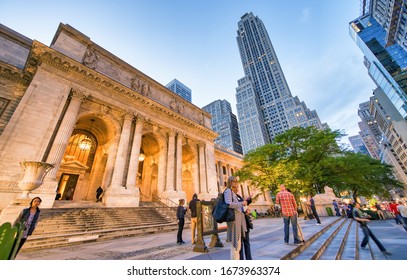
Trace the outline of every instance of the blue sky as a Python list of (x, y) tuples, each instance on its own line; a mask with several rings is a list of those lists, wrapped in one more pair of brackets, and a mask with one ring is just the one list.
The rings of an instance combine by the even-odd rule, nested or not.
[[(251, 12), (262, 20), (266, 27), (292, 93), (306, 103), (308, 108), (316, 110), (322, 122), (327, 122), (332, 129), (342, 129), (350, 136), (358, 133), (359, 129), (357, 124), (360, 120), (357, 114), (358, 104), (368, 101), (375, 86), (363, 64), (363, 55), (350, 37), (348, 31), (348, 23), (359, 16), (359, 0), (293, 0), (289, 1), (275, 0), (207, 0), (203, 1), (183, 0), (122, 0), (110, 1), (100, 0), (64, 1), (24, 0), (16, 1), (0, 0), (0, 23), (28, 37), (49, 46), (60, 22), (70, 25), (86, 35), (94, 42), (162, 84), (164, 85), (176, 78), (192, 89), (192, 101), (197, 107), (202, 107), (217, 99), (225, 99), (231, 103), (233, 111), (236, 115), (235, 89), (239, 78), (244, 77), (236, 40), (237, 24), (243, 14)], [(348, 143), (346, 136), (342, 141)]]

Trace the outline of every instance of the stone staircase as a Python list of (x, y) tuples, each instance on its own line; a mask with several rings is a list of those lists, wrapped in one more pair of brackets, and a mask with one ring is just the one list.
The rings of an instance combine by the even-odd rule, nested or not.
[(77, 205), (75, 206), (80, 208), (67, 208), (67, 205), (57, 205), (58, 208), (46, 209), (41, 209), (41, 216), (33, 235), (28, 238), (26, 243), (21, 251), (26, 251), (65, 246), (87, 242), (120, 238), (152, 233), (159, 231), (171, 231), (177, 229), (176, 208), (159, 206), (151, 204), (145, 204), (144, 207), (128, 208), (107, 208), (97, 204), (92, 207), (88, 205), (82, 205), (86, 208), (81, 208)]

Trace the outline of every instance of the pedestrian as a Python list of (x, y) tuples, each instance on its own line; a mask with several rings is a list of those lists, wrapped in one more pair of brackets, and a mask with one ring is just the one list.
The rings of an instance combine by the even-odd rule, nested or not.
[(238, 189), (238, 182), (236, 176), (229, 176), (227, 183), (227, 188), (224, 192), (224, 198), (225, 202), (229, 205), (229, 208), (234, 209), (235, 217), (234, 221), (230, 222), (231, 240), (230, 239), (231, 244), (230, 259), (235, 260), (240, 260), (240, 253), (242, 245), (242, 238), (245, 237), (246, 230), (246, 220), (244, 214), (244, 207), (249, 203), (245, 200), (239, 202), (236, 193)]
[(372, 239), (376, 244), (384, 255), (390, 255), (390, 254), (376, 237), (368, 226), (367, 223), (371, 221), (370, 218), (372, 217), (360, 210), (361, 206), (358, 202), (356, 202), (353, 209), (353, 217), (359, 224), (364, 234), (364, 237), (361, 243), (361, 248), (365, 250), (367, 250), (366, 246), (368, 245), (369, 237), (373, 238)]
[(196, 243), (197, 222), (197, 212), (196, 203), (201, 200), (199, 200), (197, 194), (193, 194), (192, 200), (189, 203), (189, 208), (191, 215), (191, 243), (194, 244)]
[(311, 209), (313, 215), (317, 222), (316, 224), (319, 225), (321, 225), (321, 222), (318, 214), (316, 208), (314, 199), (311, 195), (311, 197), (309, 201), (309, 205)]
[(102, 187), (100, 186), (99, 186), (96, 191), (96, 202), (100, 202), (102, 197), (102, 195), (104, 191)]
[(297, 210), (297, 205), (293, 194), (287, 191), (284, 184), (280, 184), (279, 188), (280, 192), (277, 193), (276, 198), (276, 204), (280, 204), (281, 209), (284, 223), (284, 243), (287, 244), (289, 243), (289, 226), (291, 221), (292, 227), (294, 240), (294, 244), (299, 245), (303, 244), (298, 238), (298, 229), (297, 227), (298, 223), (297, 219), (298, 215)]
[(393, 199), (389, 205), (389, 209), (393, 216), (396, 222), (396, 224), (401, 225), (403, 224), (401, 220), (401, 216), (400, 213), (397, 208), (399, 204), (397, 203), (396, 203)]
[(32, 234), (35, 229), (39, 219), (41, 212), (39, 206), (40, 205), (42, 201), (40, 197), (34, 197), (30, 202), (30, 207), (23, 209), (16, 221), (17, 222), (19, 222), (24, 229), (22, 236), (20, 240), (16, 254), (18, 253), (26, 241), (28, 237), (28, 236), (33, 235)]
[(405, 230), (407, 231), (407, 207), (406, 207), (404, 202), (400, 202), (398, 206), (397, 207), (398, 212), (399, 210), (400, 216), (400, 220), (402, 223)]
[(185, 222), (185, 217), (187, 209), (184, 205), (185, 204), (185, 200), (183, 199), (179, 199), (179, 204), (177, 208), (176, 216), (178, 221), (177, 243), (179, 245), (186, 243), (183, 241), (182, 234)]
[(377, 211), (376, 212), (380, 220), (386, 220), (383, 212), (381, 208), (381, 207), (380, 203), (376, 202), (375, 207)]
[[(248, 208), (247, 210), (247, 206), (245, 207), (244, 208), (244, 212), (246, 224), (246, 230), (245, 234), (242, 238), (242, 246), (239, 255), (239, 259), (242, 260), (246, 259), (247, 260), (252, 260), (251, 250), (250, 243), (250, 239), (249, 235), (250, 231), (253, 227), (253, 221), (252, 223), (250, 212)], [(239, 202), (245, 201), (244, 200), (237, 192), (237, 188), (232, 188), (233, 192), (235, 193), (237, 197)], [(251, 198), (246, 200), (248, 205), (252, 202)]]
[(334, 199), (332, 204), (333, 204), (335, 212), (336, 217), (337, 216), (341, 216), (339, 206), (335, 199)]

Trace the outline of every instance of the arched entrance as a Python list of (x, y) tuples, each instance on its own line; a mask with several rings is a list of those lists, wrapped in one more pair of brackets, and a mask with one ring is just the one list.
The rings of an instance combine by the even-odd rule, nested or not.
[(104, 152), (107, 141), (109, 135), (106, 123), (102, 119), (89, 115), (79, 119), (72, 133), (65, 151), (57, 176), (59, 182), (57, 192), (61, 194), (60, 200), (72, 200), (76, 201), (83, 200), (95, 200), (97, 186), (101, 186), (107, 157)]

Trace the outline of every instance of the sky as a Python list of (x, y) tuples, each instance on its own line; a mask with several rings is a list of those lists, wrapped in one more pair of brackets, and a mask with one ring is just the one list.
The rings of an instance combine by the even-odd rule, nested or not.
[(0, 23), (27, 37), (49, 46), (60, 23), (68, 24), (89, 37), (92, 41), (163, 85), (167, 84), (175, 78), (187, 86), (192, 90), (192, 103), (201, 108), (218, 99), (224, 99), (231, 103), (233, 112), (237, 115), (235, 94), (238, 80), (244, 75), (236, 39), (238, 22), (245, 13), (251, 12), (262, 20), (267, 30), (293, 96), (298, 96), (300, 100), (305, 102), (308, 108), (317, 112), (322, 122), (326, 122), (332, 129), (339, 129), (349, 135), (342, 139), (342, 143), (349, 144), (347, 137), (355, 135), (359, 133), (358, 123), (360, 119), (357, 114), (359, 104), (369, 100), (375, 87), (363, 63), (363, 55), (349, 35), (349, 23), (360, 15), (358, 0), (292, 0), (288, 1), (276, 0), (125, 0), (108, 1), (104, 0), (58, 0), (22, 0), (16, 1), (0, 0)]

